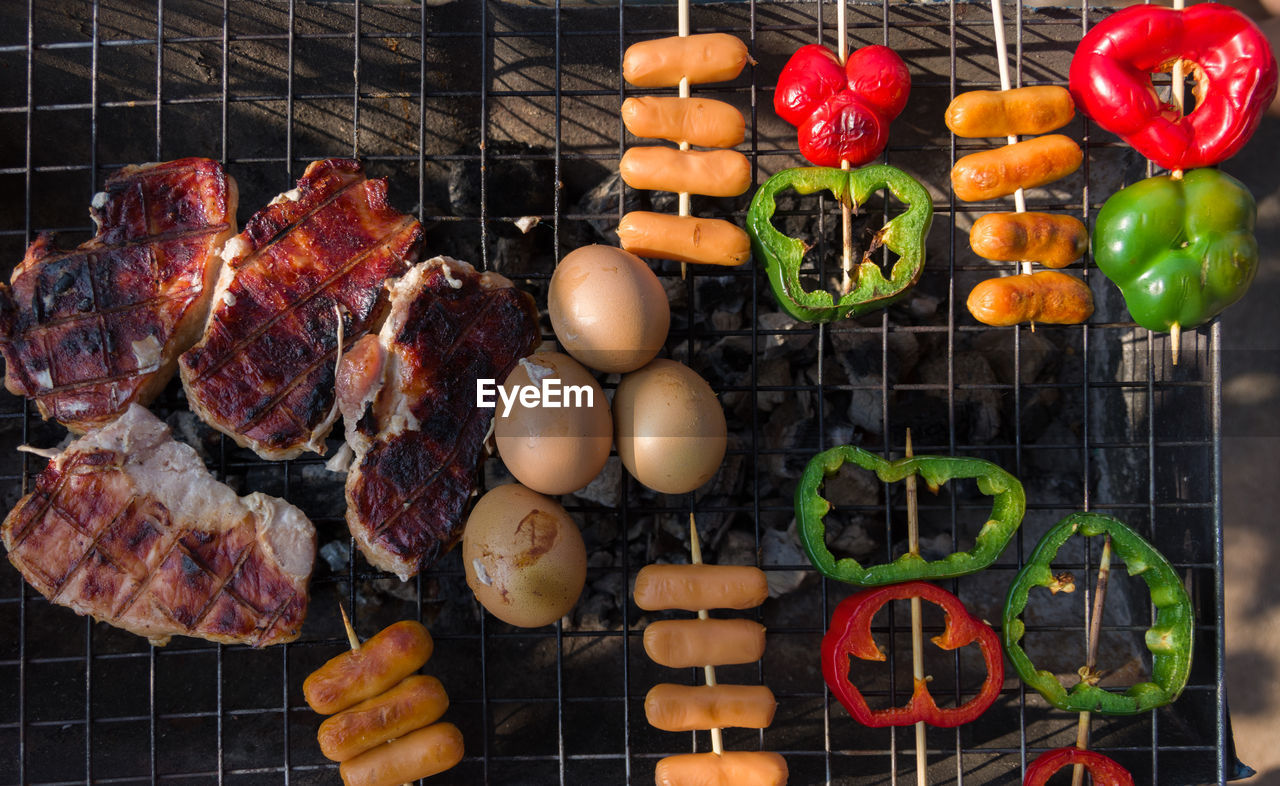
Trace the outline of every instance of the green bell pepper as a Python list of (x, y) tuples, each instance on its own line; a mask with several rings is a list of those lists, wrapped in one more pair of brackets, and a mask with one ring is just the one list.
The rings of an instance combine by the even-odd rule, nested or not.
[[(862, 587), (874, 587), (915, 580), (941, 580), (970, 574), (986, 568), (1001, 554), (1021, 522), (1025, 509), (1025, 494), (1019, 480), (996, 465), (981, 459), (943, 456), (917, 456), (890, 461), (854, 446), (838, 446), (818, 454), (810, 461), (802, 475), (794, 498), (800, 540), (813, 565), (826, 577)], [(993, 498), (991, 515), (977, 535), (972, 551), (952, 553), (942, 559), (930, 562), (916, 554), (906, 553), (889, 563), (865, 567), (852, 558), (836, 559), (826, 545), (824, 518), (832, 505), (819, 494), (825, 478), (834, 475), (847, 461), (875, 473), (884, 482), (893, 484), (917, 473), (932, 491), (952, 478), (975, 478), (980, 492)]]
[(1170, 331), (1202, 325), (1243, 296), (1254, 278), (1259, 262), (1258, 246), (1253, 234), (1256, 217), (1256, 201), (1240, 181), (1213, 168), (1189, 170), (1181, 180), (1168, 176), (1150, 177), (1123, 189), (1109, 198), (1097, 216), (1093, 239), (1093, 255), (1100, 270), (1120, 288), (1134, 321), (1151, 331)]
[[(1074, 513), (1055, 524), (1038, 543), (1023, 569), (1016, 575), (1010, 587), (1003, 612), (1002, 635), (1006, 653), (1021, 678), (1057, 708), (1074, 712), (1091, 712), (1112, 715), (1134, 715), (1172, 702), (1180, 695), (1188, 679), (1192, 656), (1193, 614), (1191, 602), (1178, 574), (1154, 547), (1123, 522), (1095, 513)], [(1083, 680), (1068, 691), (1050, 671), (1036, 669), (1020, 643), (1026, 628), (1019, 616), (1027, 606), (1029, 590), (1034, 586), (1052, 587), (1056, 581), (1050, 564), (1063, 544), (1076, 533), (1086, 536), (1110, 534), (1113, 553), (1124, 561), (1129, 576), (1142, 576), (1148, 587), (1152, 603), (1157, 609), (1154, 625), (1145, 633), (1145, 644), (1152, 654), (1152, 680), (1131, 686), (1125, 693), (1116, 693)]]
[[(873, 165), (850, 171), (823, 167), (809, 167), (784, 170), (768, 179), (757, 191), (748, 210), (747, 225), (756, 259), (763, 261), (770, 285), (780, 306), (793, 317), (804, 322), (827, 322), (842, 318), (858, 316), (886, 306), (904, 296), (919, 278), (925, 259), (925, 240), (932, 222), (933, 209), (929, 194), (920, 183), (899, 169), (885, 165)], [(906, 206), (906, 211), (885, 223), (851, 275), (854, 286), (837, 300), (827, 290), (805, 291), (800, 280), (800, 269), (808, 246), (801, 240), (783, 235), (770, 221), (776, 210), (776, 194), (789, 188), (806, 195), (824, 189), (855, 210), (880, 188), (885, 188)], [(878, 264), (870, 257), (882, 245), (898, 255), (887, 280)]]

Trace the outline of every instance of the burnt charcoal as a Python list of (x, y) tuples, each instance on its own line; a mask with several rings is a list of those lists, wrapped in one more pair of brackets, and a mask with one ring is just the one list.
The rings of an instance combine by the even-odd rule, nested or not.
[[(991, 385), (997, 383), (995, 373), (983, 355), (970, 351), (959, 351), (954, 355), (953, 377), (958, 389), (954, 391), (954, 401), (957, 434), (962, 438), (977, 443), (991, 442), (1000, 432), (1002, 405), (1001, 392), (987, 388), (962, 388), (961, 385)], [(946, 387), (948, 383), (948, 358), (944, 355), (932, 354), (919, 367), (920, 382), (940, 386), (944, 389), (926, 391), (926, 398), (933, 400), (932, 407), (946, 413)]]

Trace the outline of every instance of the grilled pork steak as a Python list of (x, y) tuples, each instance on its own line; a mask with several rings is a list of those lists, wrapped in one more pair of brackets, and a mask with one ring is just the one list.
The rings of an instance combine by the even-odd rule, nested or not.
[(11, 393), (33, 397), (43, 418), (54, 418), (78, 434), (109, 423), (132, 403), (149, 404), (173, 375), (179, 354), (192, 345), (202, 330), (221, 262), (218, 251), (235, 230), (236, 184), (214, 160), (190, 158), (170, 162), (127, 167), (110, 177), (90, 209), (98, 231), (95, 237), (71, 251), (58, 248), (50, 235), (40, 235), (14, 270), (8, 288), (0, 283), (0, 349), (6, 360), (5, 386)]
[(22, 498), (0, 528), (10, 559), (29, 583), (51, 601), (163, 644), (173, 635), (187, 635), (225, 643), (245, 643), (260, 647), (297, 638), (308, 606), (308, 582), (315, 554), (315, 530), (303, 513), (285, 501), (256, 492), (242, 497), (214, 479), (191, 447), (173, 440), (165, 424), (136, 404), (114, 422), (71, 443), (37, 478), (34, 491)]
[(440, 256), (415, 266), (391, 288), (391, 313), (378, 335), (359, 340), (344, 357), (339, 374), (339, 397), (354, 458), (346, 484), (347, 520), (351, 533), (371, 564), (407, 579), (448, 551), (461, 536), (464, 512), (477, 487), (477, 474), (493, 410), (476, 407), (476, 379), (501, 379), (541, 342), (537, 311), (531, 296), (515, 289), (507, 278), (491, 273), (478, 274), (469, 264)]
[(293, 191), (282, 194), (248, 221), (242, 233), (228, 242), (223, 254), (226, 262), (202, 340), (181, 357), (181, 375), (192, 409), (206, 422), (267, 459), (293, 458), (305, 449), (324, 454), (324, 440), (337, 416), (334, 389), (340, 323), (347, 344), (379, 326), (385, 314), (384, 282), (401, 274), (416, 251), (423, 231), (417, 221), (394, 210), (387, 202), (386, 181), (367, 179), (358, 161), (331, 159), (311, 163)]

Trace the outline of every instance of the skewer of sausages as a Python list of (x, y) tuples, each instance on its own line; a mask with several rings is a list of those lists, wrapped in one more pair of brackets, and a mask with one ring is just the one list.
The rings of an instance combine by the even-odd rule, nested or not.
[(304, 696), (309, 706), (318, 713), (328, 715), (338, 712), (384, 692), (423, 666), (433, 653), (433, 642), (427, 629), (418, 621), (406, 620), (391, 625), (360, 645), (331, 659), (305, 679), (303, 686)]
[(783, 786), (787, 781), (789, 774), (785, 759), (777, 753), (760, 751), (726, 751), (719, 755), (712, 753), (683, 754), (665, 757), (659, 761), (655, 770), (655, 783), (659, 786)]
[(1034, 212), (1020, 213), (995, 213), (984, 215), (975, 222), (970, 232), (970, 246), (975, 253), (990, 260), (1007, 262), (1030, 261), (1052, 268), (1062, 268), (1082, 257), (1088, 247), (1089, 239), (1088, 230), (1080, 220), (1072, 216)]
[(432, 676), (412, 675), (385, 693), (366, 700), (324, 721), (320, 726), (317, 735), (322, 753), (332, 761), (343, 762), (383, 743), (434, 723), (442, 716), (449, 706), (449, 699), (440, 681)]
[(768, 587), (765, 573), (755, 566), (698, 564), (700, 565), (646, 565), (637, 574), (633, 595), (637, 606), (647, 611), (678, 609), (695, 612), (706, 609), (749, 609), (760, 605), (768, 596)]
[(771, 724), (776, 708), (776, 701), (770, 689), (762, 685), (705, 685), (695, 686), (661, 683), (651, 688), (645, 698), (645, 712), (648, 723), (655, 728), (666, 731), (688, 731), (730, 727), (763, 729)]
[(659, 620), (649, 624), (643, 633), (643, 646), (649, 658), (660, 665), (671, 668), (732, 665), (752, 662), (762, 658), (765, 646), (765, 627), (755, 621), (742, 619), (708, 619)]
[(1094, 309), (1091, 291), (1085, 282), (1072, 276), (1054, 271), (1042, 271), (1030, 275), (1024, 274), (981, 281), (970, 293), (966, 304), (975, 319), (991, 326), (1008, 326), (1025, 322), (1036, 322), (1054, 324), (1078, 324), (1092, 315)]
[(1074, 103), (1068, 90), (1059, 86), (1034, 86), (1000, 91), (972, 91), (960, 94), (949, 105), (945, 114), (945, 122), (948, 128), (959, 137), (976, 138), (1043, 134), (1064, 127), (1074, 117)]
[(623, 249), (642, 257), (674, 260), (689, 263), (735, 266), (745, 263), (750, 256), (750, 238), (744, 230), (735, 224), (719, 219), (672, 215), (646, 211), (632, 211), (623, 217), (617, 228), (620, 244)]
[(623, 78), (633, 86), (649, 88), (677, 86), (684, 77), (691, 84), (727, 81), (736, 78), (750, 59), (745, 43), (735, 36), (723, 33), (703, 34), (655, 39), (634, 44), (625, 51), (623, 63)]
[(626, 98), (620, 110), (624, 125), (628, 132), (638, 137), (662, 139), (673, 142), (713, 148), (730, 148), (742, 143), (745, 137), (745, 121), (742, 113), (730, 104), (713, 99), (647, 96)]
[(464, 756), (463, 738), (460, 731), (452, 723), (442, 722), (416, 731), (367, 751), (341, 764), (340, 773), (345, 786), (398, 786), (445, 771), (456, 765)]
[(742, 194), (751, 186), (752, 178), (750, 162), (741, 153), (731, 150), (698, 151), (677, 149), (661, 146), (630, 147), (624, 154), (619, 165), (620, 176), (628, 186), (637, 189), (692, 193), (715, 197), (730, 197)]
[(995, 149), (972, 153), (961, 158), (952, 169), (951, 176), (954, 193), (958, 199), (969, 202), (993, 199), (1009, 195), (1020, 189), (1033, 188), (1051, 183), (1075, 172), (1083, 162), (1083, 152), (1074, 141), (1064, 135), (1054, 134), (1023, 141)]

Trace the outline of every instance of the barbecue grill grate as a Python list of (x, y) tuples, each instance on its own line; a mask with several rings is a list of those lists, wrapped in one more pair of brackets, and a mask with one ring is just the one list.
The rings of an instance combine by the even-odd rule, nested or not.
[[(959, 90), (997, 87), (987, 6), (916, 4), (882, 2), (849, 9), (852, 44), (889, 43), (908, 60), (916, 85), (885, 158), (922, 178), (936, 199), (929, 263), (914, 298), (888, 312), (833, 327), (809, 328), (770, 321), (774, 301), (754, 270), (659, 269), (674, 301), (669, 353), (691, 360), (723, 397), (733, 440), (725, 466), (745, 479), (744, 490), (663, 499), (614, 474), (615, 505), (566, 498), (594, 552), (587, 583), (602, 609), (549, 632), (514, 630), (474, 611), (456, 553), (406, 587), (368, 568), (345, 537), (340, 483), (314, 458), (267, 464), (195, 423), (175, 382), (154, 408), (203, 451), (220, 480), (286, 497), (309, 512), (329, 548), (317, 563), (311, 615), (301, 641), (263, 652), (178, 639), (163, 649), (48, 604), (5, 563), (0, 568), (0, 783), (334, 783), (336, 776), (313, 742), (319, 719), (302, 702), (304, 675), (344, 646), (335, 601), (347, 602), (361, 636), (403, 617), (426, 618), (438, 642), (431, 665), (454, 699), (447, 717), (463, 728), (469, 756), (439, 783), (647, 783), (661, 754), (710, 748), (706, 735), (668, 735), (647, 728), (640, 703), (652, 683), (680, 677), (649, 664), (638, 642), (637, 610), (623, 598), (641, 561), (632, 546), (676, 554), (681, 544), (658, 525), (697, 513), (714, 556), (727, 528), (747, 533), (757, 559), (764, 559), (769, 532), (786, 528), (797, 471), (813, 453), (853, 434), (869, 449), (901, 453), (904, 427), (914, 428), (917, 453), (981, 454), (1023, 478), (1032, 505), (1014, 546), (987, 577), (946, 583), (987, 619), (998, 619), (1003, 588), (1047, 524), (1080, 507), (1115, 512), (1149, 534), (1186, 576), (1198, 613), (1197, 667), (1178, 705), (1135, 718), (1094, 720), (1094, 743), (1150, 784), (1220, 780), (1234, 768), (1224, 693), (1219, 326), (1185, 336), (1181, 366), (1170, 367), (1165, 340), (1132, 327), (1115, 293), (1087, 266), (1100, 311), (1088, 326), (993, 330), (971, 324), (960, 303), (972, 284), (992, 269), (969, 254), (963, 232), (981, 210), (957, 203), (945, 188), (949, 166), (970, 147), (942, 132), (941, 109)], [(39, 230), (86, 235), (85, 205), (108, 174), (124, 164), (198, 154), (223, 160), (241, 185), (241, 219), (291, 184), (310, 159), (358, 154), (374, 175), (390, 175), (393, 203), (417, 206), (432, 251), (468, 258), (513, 278), (542, 302), (554, 259), (624, 211), (586, 195), (615, 165), (625, 143), (616, 105), (632, 92), (618, 76), (624, 46), (675, 31), (676, 6), (503, 0), (432, 4), (380, 3), (83, 2), (26, 0), (0, 9), (0, 252), (13, 265)], [(882, 783), (912, 776), (912, 731), (856, 728), (824, 689), (814, 654), (832, 608), (849, 590), (812, 579), (755, 614), (769, 627), (769, 649), (761, 664), (724, 670), (722, 680), (770, 684), (779, 698), (779, 718), (767, 732), (726, 732), (726, 747), (776, 749), (788, 758), (793, 783)], [(729, 85), (694, 90), (736, 102), (749, 117), (748, 153), (759, 177), (798, 163), (794, 133), (771, 115), (771, 84), (787, 55), (802, 43), (833, 42), (834, 4), (760, 2), (694, 5), (693, 28), (744, 37), (760, 64)], [(1023, 767), (1042, 750), (1074, 742), (1075, 717), (1051, 710), (1010, 675), (1000, 702), (970, 727), (929, 730), (930, 783), (1019, 783)], [(1019, 1), (1009, 15), (1018, 84), (1063, 83), (1074, 41), (1105, 12), (1093, 6), (1032, 10)], [(1091, 217), (1115, 187), (1147, 173), (1137, 155), (1079, 118), (1067, 131), (1088, 149), (1084, 170), (1058, 187), (1029, 194), (1032, 206)], [(0, 482), (8, 510), (44, 463), (12, 447), (56, 445), (64, 434), (17, 398), (0, 397)], [(949, 548), (962, 542), (981, 502), (951, 494), (921, 500), (925, 522), (937, 520)], [(930, 652), (936, 694), (958, 700), (981, 679), (970, 660)], [(884, 523), (883, 558), (903, 526), (900, 500), (852, 509)], [(761, 396), (802, 402), (802, 428), (780, 434)], [(1136, 639), (1151, 617), (1143, 603), (1136, 618), (1108, 617), (1108, 637)], [(1083, 653), (1084, 625), (1076, 617), (1034, 627), (1032, 635), (1059, 632)], [(877, 699), (902, 701), (910, 693), (909, 665), (897, 663)], [(885, 632), (896, 657), (904, 651), (904, 616), (889, 611)], [(979, 340), (1005, 374), (974, 375), (971, 360)], [(742, 200), (695, 202), (696, 212), (742, 217)], [(826, 239), (838, 233), (838, 211), (825, 203), (817, 226)], [(766, 354), (786, 361), (784, 378), (762, 375)], [(765, 567), (778, 578), (809, 566), (786, 559)], [(880, 413), (853, 424), (847, 410), (857, 400)], [(529, 212), (542, 222), (526, 236), (510, 221)], [(902, 351), (920, 349), (915, 371), (903, 371)], [(1001, 421), (976, 418), (993, 399)], [(866, 365), (852, 383), (842, 361)], [(1043, 338), (1054, 347), (1046, 377)], [(1097, 556), (1085, 548), (1076, 575)]]

